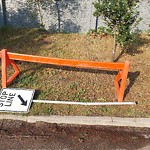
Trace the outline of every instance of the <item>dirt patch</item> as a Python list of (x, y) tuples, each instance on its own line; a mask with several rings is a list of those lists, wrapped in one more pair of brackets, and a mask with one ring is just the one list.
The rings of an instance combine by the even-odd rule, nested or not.
[(47, 149), (54, 150), (58, 149), (63, 150), (76, 150), (80, 149), (91, 150), (96, 150), (100, 149), (105, 150), (127, 149), (125, 150), (135, 149), (139, 149), (148, 146), (150, 143), (150, 130), (147, 128), (136, 128), (122, 127), (100, 126), (86, 126), (64, 125), (50, 124), (42, 122), (33, 123), (29, 123), (21, 121), (4, 120), (0, 120), (0, 140), (1, 150), (6, 149)]

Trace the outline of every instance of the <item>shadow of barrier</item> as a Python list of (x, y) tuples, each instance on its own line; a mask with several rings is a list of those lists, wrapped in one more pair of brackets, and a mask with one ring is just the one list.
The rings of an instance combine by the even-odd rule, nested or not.
[[(32, 55), (23, 54), (13, 53), (8, 52), (6, 49), (4, 49), (0, 51), (0, 56), (2, 60), (1, 59), (2, 67), (2, 88), (5, 88), (19, 75), (20, 71), (18, 67), (15, 63), (14, 60), (24, 61), (29, 62), (39, 63), (55, 65), (59, 66), (63, 66), (79, 68), (101, 69), (106, 70), (119, 71), (115, 79), (114, 84), (116, 91), (118, 102), (123, 102), (124, 94), (126, 87), (126, 82), (128, 74), (129, 66), (129, 62), (127, 61), (125, 61), (125, 63), (104, 62), (87, 61), (77, 60), (64, 59), (54, 58), (44, 57)], [(13, 69), (14, 67), (15, 72), (8, 80), (7, 77), (7, 67), (10, 65), (12, 65)]]

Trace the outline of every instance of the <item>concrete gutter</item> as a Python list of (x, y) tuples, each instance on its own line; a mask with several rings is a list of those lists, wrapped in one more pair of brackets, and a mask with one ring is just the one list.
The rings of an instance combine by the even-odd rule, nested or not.
[(129, 118), (111, 117), (97, 117), (79, 116), (24, 116), (20, 115), (4, 114), (0, 114), (0, 120), (5, 119), (18, 120), (25, 121), (31, 123), (39, 122), (40, 121), (50, 123), (65, 124), (82, 125), (97, 125), (114, 126), (121, 126), (138, 127), (145, 127), (150, 128), (150, 118)]

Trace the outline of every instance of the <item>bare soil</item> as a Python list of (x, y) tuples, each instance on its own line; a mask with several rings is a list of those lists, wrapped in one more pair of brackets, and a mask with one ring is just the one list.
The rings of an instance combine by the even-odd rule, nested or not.
[(122, 127), (100, 126), (84, 126), (66, 125), (50, 124), (42, 122), (33, 123), (29, 123), (21, 121), (4, 120), (0, 120), (0, 150), (21, 149), (38, 149), (61, 150), (117, 150), (138, 150), (148, 150), (150, 147), (150, 129), (146, 128), (136, 128)]

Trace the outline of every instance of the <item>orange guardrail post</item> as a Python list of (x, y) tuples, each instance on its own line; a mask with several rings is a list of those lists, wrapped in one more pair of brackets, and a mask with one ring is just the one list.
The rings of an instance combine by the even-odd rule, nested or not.
[(126, 86), (126, 82), (129, 68), (129, 63), (127, 60), (124, 64), (124, 67), (122, 71), (119, 71), (119, 72), (116, 78), (114, 83), (115, 85), (116, 90), (118, 99), (118, 102), (122, 102), (123, 100), (125, 90)]
[[(126, 89), (126, 83), (129, 67), (129, 62), (127, 61), (124, 63), (103, 62), (88, 61), (76, 60), (65, 59), (51, 58), (38, 56), (32, 55), (23, 54), (13, 53), (7, 52), (6, 48), (0, 51), (0, 56), (2, 60), (2, 87), (5, 88), (17, 77), (20, 72), (19, 68), (17, 66), (14, 61), (15, 60), (31, 62), (49, 64), (63, 66), (73, 67), (82, 68), (100, 69), (115, 70), (119, 71), (118, 74), (115, 79), (114, 84), (115, 86), (118, 99), (118, 102), (122, 102), (124, 97), (125, 87)], [(15, 72), (7, 81), (7, 67), (8, 65), (12, 65), (15, 71)]]
[(7, 84), (7, 57), (6, 59), (7, 51), (6, 50), (2, 50), (1, 53), (2, 61), (1, 59), (2, 66), (1, 64), (2, 70), (2, 87), (5, 88), (6, 88)]
[[(8, 85), (17, 77), (20, 72), (19, 68), (17, 66), (14, 61), (9, 58), (8, 54), (6, 49), (3, 49), (1, 52), (1, 56), (2, 62), (1, 60), (2, 66), (1, 64), (2, 70), (2, 87), (4, 88), (8, 87), (6, 86)], [(12, 65), (13, 69), (14, 67), (15, 72), (7, 81), (7, 69), (8, 65)]]

